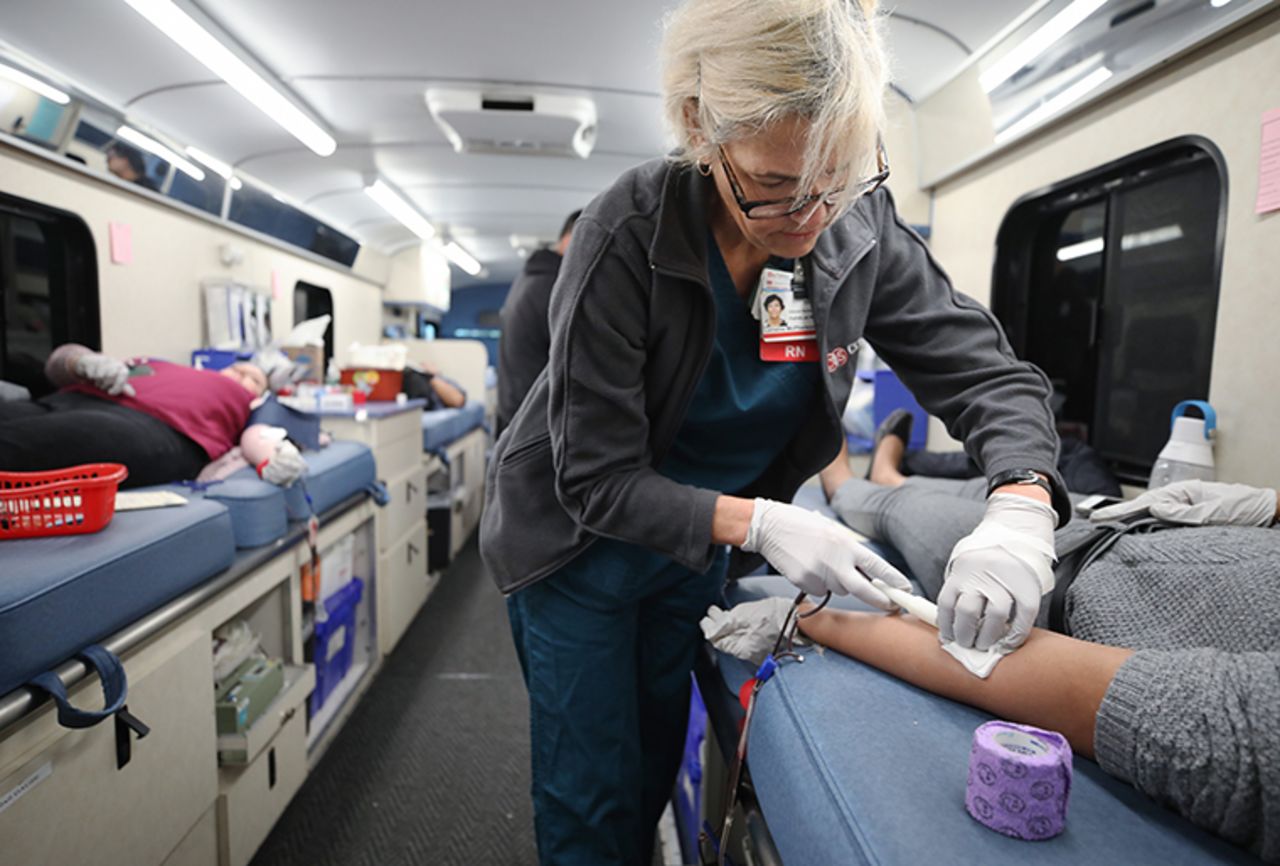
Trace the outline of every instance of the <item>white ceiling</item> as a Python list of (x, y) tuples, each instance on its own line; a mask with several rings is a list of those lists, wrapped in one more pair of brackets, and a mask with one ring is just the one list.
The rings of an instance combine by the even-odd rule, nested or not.
[[(199, 7), (314, 111), (339, 140), (337, 153), (325, 159), (314, 155), (187, 55), (120, 0), (0, 0), (0, 40), (126, 112), (128, 117), (228, 161), (363, 242), (390, 249), (412, 237), (361, 192), (366, 174), (375, 170), (407, 194), (432, 221), (447, 228), (487, 266), (487, 281), (509, 281), (521, 264), (507, 240), (512, 233), (553, 239), (566, 213), (585, 204), (626, 168), (665, 151), (668, 145), (661, 123), (657, 58), (662, 14), (672, 1), (530, 0), (199, 0)], [(478, 82), (592, 96), (598, 108), (600, 136), (588, 160), (526, 156), (459, 155), (453, 152), (426, 110), (422, 94), (429, 83)], [(904, 0), (886, 7), (896, 89), (910, 99), (925, 95), (949, 77), (976, 50), (1031, 4), (1032, 0)], [(455, 270), (455, 285), (470, 282)]]

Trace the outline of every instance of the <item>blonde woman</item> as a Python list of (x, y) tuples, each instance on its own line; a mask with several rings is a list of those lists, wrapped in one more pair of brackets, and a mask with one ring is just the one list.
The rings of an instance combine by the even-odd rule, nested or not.
[[(699, 618), (721, 592), (733, 547), (735, 574), (759, 561), (757, 553), (809, 594), (850, 593), (886, 609), (891, 606), (868, 577), (905, 587), (905, 579), (836, 524), (787, 503), (799, 485), (833, 459), (843, 439), (838, 413), (850, 393), (859, 341), (867, 339), (985, 470), (993, 490), (982, 526), (956, 548), (942, 599), (945, 639), (982, 647), (1022, 642), (1052, 581), (1053, 529), (1070, 507), (1055, 468), (1056, 445), (1045, 376), (1015, 359), (991, 314), (953, 290), (918, 238), (898, 218), (887, 190), (888, 158), (880, 144), (887, 70), (872, 0), (687, 0), (668, 17), (663, 47), (665, 113), (680, 142), (678, 156), (637, 166), (591, 204), (579, 220), (552, 299), (550, 362), (496, 447), (480, 541), (486, 563), (504, 593), (530, 696), (533, 786), (539, 852), (542, 863), (650, 863), (656, 823), (670, 794), (682, 748), (693, 660), (700, 644)], [(800, 259), (813, 306), (819, 363), (763, 362), (760, 325), (747, 308), (765, 265), (791, 270)]]

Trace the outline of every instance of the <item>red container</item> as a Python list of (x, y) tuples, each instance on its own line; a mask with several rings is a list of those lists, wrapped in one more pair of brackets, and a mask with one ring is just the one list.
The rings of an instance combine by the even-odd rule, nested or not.
[(77, 534), (97, 532), (106, 526), (113, 517), (117, 487), (128, 475), (125, 465), (110, 463), (100, 463), (40, 472), (0, 472), (0, 540)]
[(368, 401), (395, 401), (402, 388), (403, 370), (364, 368), (354, 368), (341, 370), (341, 384), (353, 386), (357, 394), (364, 394)]

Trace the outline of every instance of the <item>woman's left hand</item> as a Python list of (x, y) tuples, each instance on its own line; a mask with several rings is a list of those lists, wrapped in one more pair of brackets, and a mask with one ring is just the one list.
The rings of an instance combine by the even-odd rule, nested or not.
[(1020, 646), (1029, 635), (1038, 613), (1042, 595), (1053, 589), (1054, 537), (1056, 514), (1050, 506), (1027, 497), (1014, 494), (994, 494), (989, 500), (985, 517), (978, 527), (956, 545), (948, 562), (946, 579), (938, 598), (938, 624), (940, 640), (983, 651), (1000, 642), (1011, 649)]
[(260, 468), (260, 475), (264, 480), (282, 487), (288, 487), (300, 478), (305, 473), (307, 466), (296, 446), (291, 442), (284, 440), (277, 444), (273, 456)]

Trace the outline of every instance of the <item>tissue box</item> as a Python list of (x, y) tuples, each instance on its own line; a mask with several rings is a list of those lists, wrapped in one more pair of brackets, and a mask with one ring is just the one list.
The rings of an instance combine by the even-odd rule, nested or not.
[(322, 382), (324, 377), (324, 347), (320, 345), (314, 346), (285, 346), (280, 349), (290, 360), (302, 367), (303, 373), (300, 381), (317, 382)]

